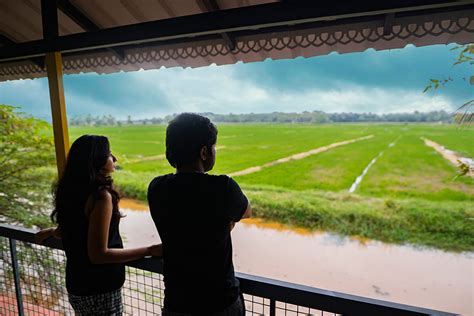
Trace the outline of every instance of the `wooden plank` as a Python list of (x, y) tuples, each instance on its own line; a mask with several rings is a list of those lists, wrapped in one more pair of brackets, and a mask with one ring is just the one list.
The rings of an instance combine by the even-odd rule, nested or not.
[(46, 53), (46, 64), (52, 113), (53, 126), (56, 157), (59, 178), (62, 176), (66, 163), (67, 155), (69, 148), (69, 141), (67, 117), (62, 74), (62, 60), (61, 53), (57, 52)]

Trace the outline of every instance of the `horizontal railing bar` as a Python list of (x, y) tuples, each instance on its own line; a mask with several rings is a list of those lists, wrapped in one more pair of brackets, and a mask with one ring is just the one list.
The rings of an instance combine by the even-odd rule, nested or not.
[(163, 274), (163, 260), (160, 258), (156, 258), (150, 257), (150, 258), (135, 260), (136, 261), (127, 262), (126, 265), (132, 267), (156, 273)]
[[(242, 291), (246, 294), (267, 298), (274, 300), (345, 315), (435, 315), (446, 316), (455, 314), (385, 301), (348, 294), (331, 291), (293, 283), (242, 273), (236, 273), (236, 277), (239, 279)], [(37, 230), (5, 224), (0, 224), (0, 236), (10, 238), (21, 241), (37, 244), (33, 238)], [(146, 258), (127, 263), (128, 266), (148, 271), (162, 274), (163, 270), (163, 261), (159, 258)], [(57, 249), (63, 249), (61, 240), (53, 238), (48, 238), (42, 245)]]
[(243, 293), (252, 295), (261, 296), (279, 301), (345, 315), (441, 315), (456, 315), (454, 314), (396, 303), (331, 291), (269, 278), (241, 273), (236, 273), (236, 277), (240, 280), (241, 288), (246, 290)]
[[(35, 234), (38, 230), (27, 228), (6, 224), (0, 224), (0, 236), (6, 237), (29, 243), (38, 244), (35, 240)], [(63, 250), (62, 241), (51, 237), (44, 241), (41, 245), (47, 246), (51, 248), (59, 249)]]

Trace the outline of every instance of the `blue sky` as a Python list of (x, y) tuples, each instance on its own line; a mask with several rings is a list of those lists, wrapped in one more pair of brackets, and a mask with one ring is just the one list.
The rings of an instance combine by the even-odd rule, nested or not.
[[(458, 53), (449, 51), (450, 46), (436, 45), (425, 47), (408, 46), (403, 49), (380, 51), (368, 50), (364, 52), (339, 55), (335, 53), (306, 59), (283, 60), (221, 66), (212, 66), (193, 69), (174, 68), (103, 75), (92, 74), (66, 75), (64, 79), (68, 115), (111, 115), (123, 119), (130, 115), (134, 118), (159, 117), (169, 114), (187, 111), (198, 112), (230, 113), (297, 112), (319, 110), (329, 112), (364, 112), (385, 113), (440, 110), (452, 111), (466, 101), (474, 97), (474, 88), (460, 78), (471, 76), (469, 65), (451, 66)], [(0, 82), (0, 103), (22, 107), (22, 111), (44, 119), (50, 119), (49, 95), (46, 79)], [(421, 93), (430, 78), (443, 78), (449, 76), (456, 78), (454, 82), (437, 93)]]

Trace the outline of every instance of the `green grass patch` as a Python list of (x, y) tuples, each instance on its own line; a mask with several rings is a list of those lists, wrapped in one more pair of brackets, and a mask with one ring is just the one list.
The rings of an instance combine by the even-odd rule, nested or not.
[(386, 148), (383, 154), (369, 170), (358, 189), (357, 193), (373, 196), (420, 197), (426, 199), (439, 201), (444, 200), (455, 200), (474, 201), (474, 182), (472, 178), (466, 177), (456, 177), (458, 170), (433, 149), (425, 145), (418, 132), (405, 132), (393, 147)]
[(247, 184), (264, 184), (284, 187), (290, 189), (306, 190), (307, 189), (316, 189), (333, 191), (348, 190), (353, 182), (371, 160), (382, 150), (388, 145), (389, 139), (378, 135), (373, 138), (341, 146), (306, 158), (301, 160), (292, 161), (266, 168), (259, 172), (236, 177), (237, 181)]
[(474, 210), (471, 203), (454, 201), (446, 202), (435, 202), (422, 199), (398, 199), (368, 198), (364, 196), (341, 193), (334, 193), (312, 190), (302, 191), (284, 190), (280, 188), (275, 188), (256, 186), (245, 186), (245, 191), (251, 200), (256, 217), (277, 221), (290, 225), (316, 230), (323, 230), (345, 235), (353, 235), (393, 243), (401, 244), (408, 243), (416, 245), (433, 247), (453, 251), (474, 251)]

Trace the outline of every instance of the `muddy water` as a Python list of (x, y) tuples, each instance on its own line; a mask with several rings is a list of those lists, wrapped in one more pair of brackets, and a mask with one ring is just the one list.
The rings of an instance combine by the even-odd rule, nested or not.
[[(346, 293), (458, 313), (466, 315), (474, 315), (474, 253), (455, 254), (431, 249), (418, 249), (408, 246), (389, 245), (379, 242), (356, 239), (344, 238), (325, 233), (312, 233), (303, 229), (291, 230), (280, 224), (263, 222), (259, 220), (251, 219), (238, 224), (232, 232), (234, 247), (234, 263), (236, 271), (268, 277)], [(131, 205), (121, 204), (122, 210), (127, 216), (121, 223), (121, 229), (127, 246), (136, 246), (160, 241), (149, 213), (125, 209)], [(142, 205), (135, 209), (145, 209)]]

